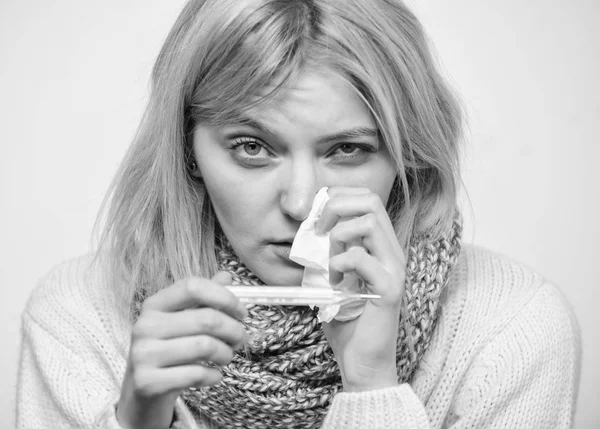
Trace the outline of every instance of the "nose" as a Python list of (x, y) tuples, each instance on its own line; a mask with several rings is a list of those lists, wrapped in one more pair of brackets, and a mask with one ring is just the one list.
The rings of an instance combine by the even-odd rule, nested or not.
[(280, 206), (283, 213), (297, 221), (301, 221), (305, 220), (310, 212), (315, 195), (319, 188), (319, 181), (317, 175), (317, 170), (311, 161), (294, 163), (283, 173), (280, 200)]

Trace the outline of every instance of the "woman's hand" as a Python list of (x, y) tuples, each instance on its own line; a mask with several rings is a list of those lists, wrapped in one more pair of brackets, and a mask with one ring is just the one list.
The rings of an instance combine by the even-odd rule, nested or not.
[(117, 408), (117, 420), (124, 429), (135, 429), (168, 428), (172, 423), (175, 400), (181, 391), (191, 386), (203, 386), (214, 385), (220, 381), (222, 375), (213, 365), (225, 365), (231, 361), (234, 349), (240, 347), (245, 339), (245, 330), (240, 320), (247, 316), (247, 311), (237, 298), (222, 285), (232, 284), (229, 273), (220, 272), (211, 279), (190, 278), (180, 281), (148, 298), (144, 303), (139, 318), (133, 328), (131, 344), (126, 371)]
[(382, 201), (379, 196), (367, 189), (335, 187), (327, 190), (331, 198), (326, 204), (316, 226), (321, 233), (330, 232), (331, 251), (330, 266), (330, 280), (333, 285), (341, 281), (343, 273), (355, 272), (362, 280), (371, 293), (381, 295), (381, 299), (367, 301), (363, 312), (357, 319), (346, 322), (333, 321), (323, 324), (324, 331), (339, 364), (345, 391), (361, 391), (378, 389), (397, 385), (396, 360), (396, 345), (401, 304), (405, 279), (405, 257)]

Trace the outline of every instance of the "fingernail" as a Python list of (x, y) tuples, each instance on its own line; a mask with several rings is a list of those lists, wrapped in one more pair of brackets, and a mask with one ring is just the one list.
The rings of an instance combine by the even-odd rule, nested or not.
[(320, 218), (316, 220), (314, 224), (314, 228), (315, 234), (319, 236), (324, 235), (324, 232), (320, 222), (319, 221)]
[(248, 317), (248, 311), (243, 303), (239, 302), (237, 311), (240, 319), (244, 319), (244, 318)]

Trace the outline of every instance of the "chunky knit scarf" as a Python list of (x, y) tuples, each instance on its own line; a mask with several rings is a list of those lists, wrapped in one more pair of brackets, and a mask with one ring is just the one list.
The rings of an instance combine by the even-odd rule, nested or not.
[[(244, 321), (251, 339), (245, 349), (236, 353), (231, 363), (221, 369), (223, 377), (218, 385), (201, 388), (188, 388), (181, 396), (199, 421), (208, 419), (213, 426), (227, 428), (319, 428), (335, 395), (342, 387), (339, 369), (314, 311), (307, 307), (294, 307), (253, 305), (248, 307), (249, 315)], [(461, 218), (457, 216), (448, 234), (436, 240), (424, 234), (414, 238), (406, 252), (407, 259), (405, 289), (402, 305), (397, 345), (397, 370), (399, 383), (411, 380), (421, 358), (427, 349), (437, 320), (439, 298), (460, 251)], [(220, 249), (219, 254), (220, 268), (231, 273), (235, 285), (262, 285), (263, 283), (240, 262), (230, 249)]]

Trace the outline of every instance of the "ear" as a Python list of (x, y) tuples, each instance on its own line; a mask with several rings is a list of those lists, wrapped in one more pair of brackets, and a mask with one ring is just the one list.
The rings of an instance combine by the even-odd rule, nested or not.
[(194, 161), (193, 161), (189, 164), (188, 165), (188, 170), (192, 176), (196, 177), (200, 177), (202, 176), (199, 168), (198, 167), (196, 162)]
[(202, 179), (202, 175), (197, 163), (193, 158), (188, 161), (187, 166), (187, 170), (190, 175), (193, 179), (197, 181), (201, 181)]

